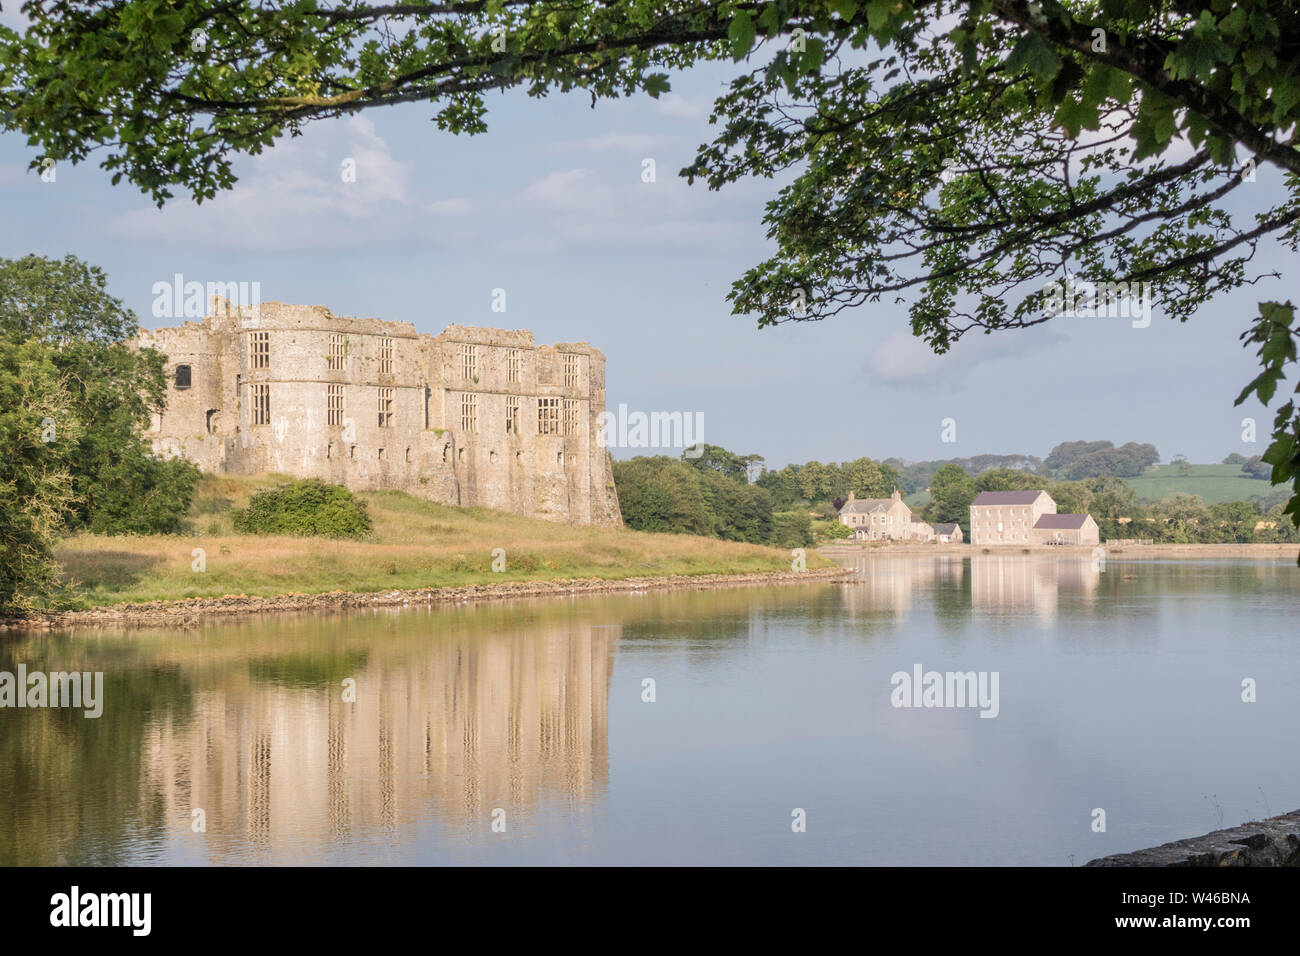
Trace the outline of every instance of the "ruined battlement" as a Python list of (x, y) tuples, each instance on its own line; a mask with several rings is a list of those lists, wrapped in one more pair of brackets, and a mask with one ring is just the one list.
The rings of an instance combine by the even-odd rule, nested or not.
[(160, 455), (184, 455), (209, 472), (243, 474), (274, 472), (322, 479), (357, 489), (395, 488), (447, 504), (488, 507), (572, 523), (621, 524), (610, 459), (596, 438), (605, 401), (604, 354), (586, 343), (537, 346), (531, 332), (449, 325), (439, 336), (418, 333), (411, 323), (336, 316), (326, 308), (275, 302), (243, 307), (214, 295), (204, 320), (141, 333), (135, 343), (167, 354), (170, 380), (167, 410), (153, 420), (149, 436)]
[(505, 330), (493, 328), (464, 326), (453, 324), (447, 326), (437, 338), (444, 339), (451, 342), (458, 342), (503, 345), (519, 348), (535, 348), (534, 338), (530, 330)]

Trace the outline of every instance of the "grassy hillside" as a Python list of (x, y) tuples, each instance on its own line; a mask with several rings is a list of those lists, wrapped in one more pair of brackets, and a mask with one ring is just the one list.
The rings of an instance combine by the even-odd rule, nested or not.
[(1254, 496), (1265, 496), (1276, 489), (1266, 481), (1249, 478), (1242, 474), (1240, 465), (1190, 465), (1191, 475), (1179, 475), (1177, 466), (1166, 464), (1150, 468), (1140, 477), (1126, 479), (1141, 501), (1152, 502), (1180, 493), (1198, 495), (1208, 503), (1214, 503), (1237, 500), (1246, 500)]
[[(1278, 490), (1265, 481), (1249, 478), (1242, 473), (1240, 465), (1190, 465), (1190, 475), (1180, 475), (1175, 465), (1165, 464), (1150, 468), (1141, 476), (1124, 479), (1133, 489), (1141, 502), (1152, 503), (1179, 493), (1198, 495), (1208, 504), (1266, 496)], [(906, 503), (915, 511), (924, 508), (930, 501), (929, 491), (920, 491), (905, 497)]]
[[(136, 601), (236, 595), (268, 596), (341, 590), (369, 591), (583, 577), (613, 579), (647, 576), (759, 572), (790, 570), (790, 551), (689, 535), (652, 534), (620, 529), (567, 526), (480, 508), (466, 509), (439, 505), (396, 491), (362, 493), (374, 523), (374, 534), (362, 541), (235, 535), (229, 510), (243, 506), (252, 492), (280, 480), (274, 476), (256, 479), (206, 476), (194, 501), (193, 535), (128, 537), (80, 535), (63, 540), (56, 554), (64, 569), (65, 587), (58, 603), (63, 609)], [(505, 549), (506, 572), (492, 572), (492, 550)], [(192, 571), (193, 549), (205, 551), (206, 570)], [(808, 568), (831, 563), (808, 553)]]

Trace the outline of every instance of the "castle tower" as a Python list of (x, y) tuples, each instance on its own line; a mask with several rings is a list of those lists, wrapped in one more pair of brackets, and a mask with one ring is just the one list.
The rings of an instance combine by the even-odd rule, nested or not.
[(333, 316), (326, 307), (270, 303), (241, 307), (215, 296), (203, 321), (141, 334), (135, 344), (157, 349), (167, 355), (170, 380), (167, 411), (155, 418), (149, 435), (158, 454), (186, 456), (210, 473), (249, 474), (268, 472), (318, 478), (359, 490), (398, 489), (445, 504), (486, 507), (568, 523), (622, 524), (609, 455), (595, 438), (605, 400), (604, 353), (584, 342), (536, 346), (531, 333), (451, 325), (437, 337), (419, 333), (408, 323)]

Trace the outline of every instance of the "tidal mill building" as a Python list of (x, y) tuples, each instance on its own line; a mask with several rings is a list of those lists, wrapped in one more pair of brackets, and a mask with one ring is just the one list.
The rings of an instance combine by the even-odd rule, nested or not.
[(439, 336), (417, 333), (412, 324), (335, 316), (324, 307), (269, 303), (243, 307), (214, 296), (202, 321), (142, 333), (135, 342), (166, 354), (170, 381), (167, 408), (152, 421), (150, 436), (157, 454), (185, 456), (207, 472), (244, 475), (271, 472), (318, 478), (357, 490), (398, 489), (445, 504), (486, 507), (568, 523), (612, 525), (622, 524), (609, 454), (597, 437), (605, 402), (605, 357), (588, 343), (536, 346), (531, 332), (450, 325)]

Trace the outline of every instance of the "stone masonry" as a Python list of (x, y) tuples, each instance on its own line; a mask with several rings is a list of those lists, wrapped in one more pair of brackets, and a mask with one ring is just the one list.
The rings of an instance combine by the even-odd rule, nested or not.
[(588, 343), (535, 346), (531, 332), (450, 325), (438, 336), (417, 333), (411, 324), (334, 316), (325, 307), (269, 303), (242, 308), (214, 295), (204, 320), (140, 334), (135, 344), (165, 353), (170, 377), (167, 410), (154, 419), (149, 435), (158, 454), (186, 456), (207, 472), (235, 474), (275, 473), (318, 478), (359, 490), (399, 489), (443, 504), (486, 507), (573, 524), (622, 524), (609, 454), (596, 438), (605, 404), (605, 357)]

